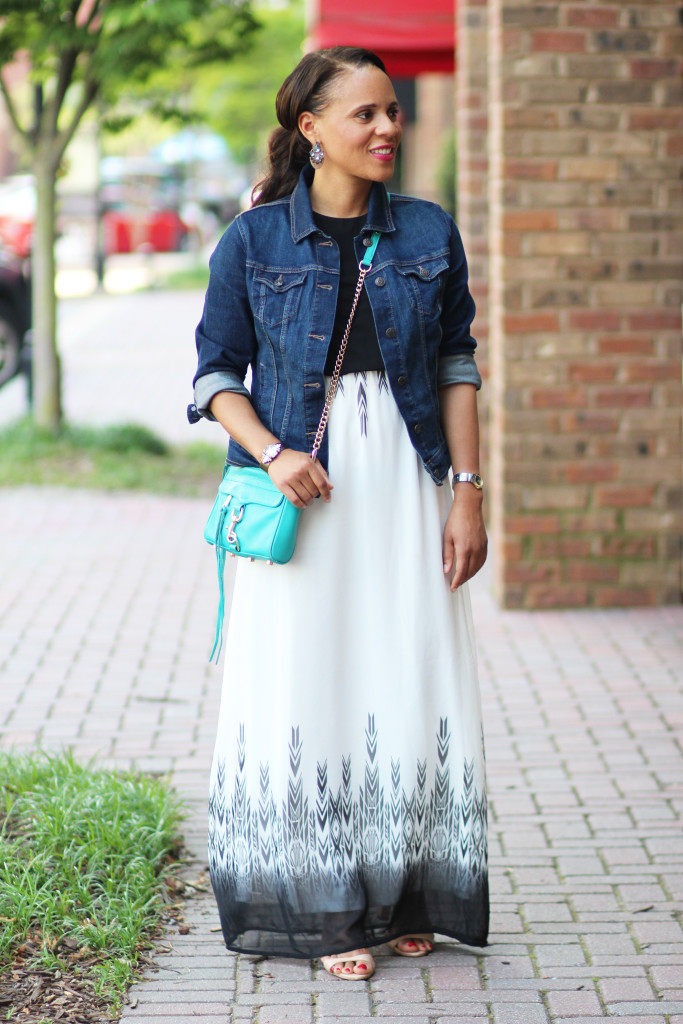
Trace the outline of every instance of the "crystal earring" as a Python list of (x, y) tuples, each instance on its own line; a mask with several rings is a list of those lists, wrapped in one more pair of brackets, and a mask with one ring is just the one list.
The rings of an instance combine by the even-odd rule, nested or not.
[(314, 168), (318, 167), (323, 163), (325, 154), (323, 149), (319, 141), (316, 141), (311, 150), (309, 156), (310, 163)]

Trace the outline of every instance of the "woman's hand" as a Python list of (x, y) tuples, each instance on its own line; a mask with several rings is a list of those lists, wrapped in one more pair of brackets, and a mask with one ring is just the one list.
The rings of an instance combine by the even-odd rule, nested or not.
[[(307, 453), (286, 448), (268, 465), (268, 473), (276, 487), (298, 508), (302, 509), (310, 505), (320, 495), (326, 503), (330, 501), (332, 487), (327, 474), (318, 460), (313, 460)], [(259, 461), (266, 446), (277, 443), (279, 439), (268, 430), (258, 418), (249, 398), (241, 393), (219, 392), (211, 399), (210, 408), (212, 413), (234, 440)]]
[(273, 482), (297, 508), (302, 509), (311, 505), (320, 496), (326, 502), (330, 502), (333, 487), (326, 472), (318, 460), (314, 460), (306, 453), (290, 449), (283, 449), (268, 467), (268, 473)]
[(449, 586), (452, 592), (476, 574), (485, 562), (487, 553), (487, 537), (482, 514), (482, 496), (469, 483), (455, 484), (455, 493), (453, 505), (444, 529), (443, 540), (443, 572), (448, 576), (456, 566)]

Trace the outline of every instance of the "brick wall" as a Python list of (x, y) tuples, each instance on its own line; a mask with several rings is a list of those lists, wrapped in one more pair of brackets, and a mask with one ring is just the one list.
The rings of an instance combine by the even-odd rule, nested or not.
[[(498, 598), (508, 607), (656, 604), (681, 600), (681, 404), (681, 281), (683, 274), (683, 91), (681, 85), (683, 28), (677, 3), (575, 2), (529, 3), (518, 0), (489, 0), (489, 248), (491, 515)], [(461, 223), (469, 220), (467, 192), (461, 201)], [(468, 0), (461, 18), (482, 6)], [(459, 39), (460, 61), (467, 32)]]

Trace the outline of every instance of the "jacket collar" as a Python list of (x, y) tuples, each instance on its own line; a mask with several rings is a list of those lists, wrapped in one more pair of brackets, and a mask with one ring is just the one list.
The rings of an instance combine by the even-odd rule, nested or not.
[[(291, 229), (293, 241), (297, 243), (318, 229), (314, 221), (309, 195), (309, 189), (313, 180), (314, 170), (307, 164), (302, 170), (296, 188), (291, 197), (290, 206)], [(367, 216), (364, 230), (390, 232), (396, 229), (391, 213), (389, 196), (383, 183), (373, 182), (371, 189)]]

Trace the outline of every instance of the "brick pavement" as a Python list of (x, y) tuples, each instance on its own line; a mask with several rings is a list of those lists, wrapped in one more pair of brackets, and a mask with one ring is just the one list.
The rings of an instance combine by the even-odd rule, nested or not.
[[(680, 829), (683, 783), (680, 737), (683, 720), (683, 608), (573, 612), (500, 612), (491, 601), (484, 576), (472, 588), (480, 651), (489, 777), (492, 914), (491, 945), (478, 952), (443, 941), (427, 959), (408, 962), (379, 951), (377, 974), (367, 986), (346, 986), (306, 963), (237, 957), (223, 950), (210, 895), (188, 905), (189, 935), (170, 934), (157, 955), (159, 970), (134, 988), (122, 1024), (252, 1022), (259, 1024), (352, 1024), (375, 1016), (400, 1024), (587, 1024), (613, 1016), (625, 1024), (683, 1024), (683, 842)], [(190, 500), (24, 488), (0, 492), (0, 741), (4, 748), (71, 745), (80, 757), (171, 773), (189, 803), (188, 841), (198, 868), (205, 868), (205, 799), (221, 673), (207, 663), (215, 604), (213, 553), (200, 539), (206, 503)]]

